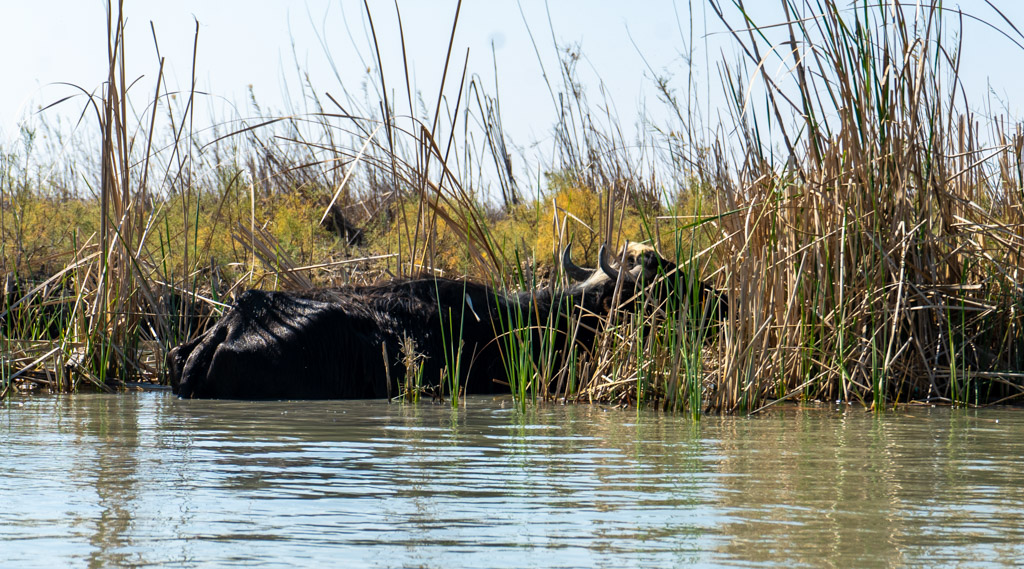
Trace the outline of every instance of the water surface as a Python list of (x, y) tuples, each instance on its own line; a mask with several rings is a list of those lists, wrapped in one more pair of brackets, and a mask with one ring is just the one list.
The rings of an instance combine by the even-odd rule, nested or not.
[(970, 411), (932, 408), (877, 415), (858, 409), (786, 410), (758, 418), (708, 417), (696, 424), (684, 417), (595, 406), (545, 406), (522, 415), (510, 408), (509, 399), (471, 398), (465, 410), (429, 404), (413, 406), (371, 401), (293, 402), (183, 401), (165, 393), (20, 398), (4, 403), (0, 415), (0, 566), (31, 567), (237, 566), (460, 567), (885, 566), (1010, 567), (1024, 560), (1024, 409)]

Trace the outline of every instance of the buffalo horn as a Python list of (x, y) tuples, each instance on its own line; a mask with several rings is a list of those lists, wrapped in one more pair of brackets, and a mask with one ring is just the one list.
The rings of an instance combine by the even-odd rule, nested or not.
[(581, 267), (575, 264), (571, 258), (571, 247), (572, 243), (571, 242), (563, 249), (562, 256), (562, 264), (564, 273), (573, 280), (578, 281), (585, 281), (592, 275), (593, 271)]
[(599, 265), (601, 270), (613, 280), (618, 280), (619, 276), (619, 271), (610, 264), (607, 259), (606, 245), (602, 243), (598, 251)]

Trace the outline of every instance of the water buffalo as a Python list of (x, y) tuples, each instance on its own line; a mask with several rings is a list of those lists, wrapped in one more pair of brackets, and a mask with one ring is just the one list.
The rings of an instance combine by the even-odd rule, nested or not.
[[(592, 347), (595, 332), (617, 298), (627, 303), (642, 283), (654, 281), (657, 273), (674, 272), (674, 266), (647, 246), (630, 244), (618, 264), (603, 258), (597, 269), (583, 269), (573, 264), (566, 248), (562, 261), (568, 275), (582, 281), (563, 289), (542, 289), (510, 294), (471, 281), (436, 278), (401, 279), (375, 285), (291, 293), (250, 290), (241, 295), (232, 309), (208, 332), (172, 350), (167, 359), (173, 392), (184, 398), (295, 399), (337, 399), (382, 398), (396, 395), (413, 350), (422, 363), (423, 384), (438, 386), (445, 369), (452, 369), (459, 358), (459, 383), (464, 394), (507, 392), (507, 333), (514, 329), (548, 337), (562, 351)], [(580, 324), (570, 330), (572, 320)]]

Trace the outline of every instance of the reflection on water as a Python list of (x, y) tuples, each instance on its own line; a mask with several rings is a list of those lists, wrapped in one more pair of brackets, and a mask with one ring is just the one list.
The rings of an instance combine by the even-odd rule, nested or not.
[(686, 565), (884, 566), (1011, 566), (1024, 557), (1024, 499), (1019, 458), (1024, 456), (1024, 411), (924, 409), (878, 416), (858, 410), (801, 411), (792, 408), (761, 418), (708, 417), (696, 425), (684, 417), (583, 406), (550, 406), (519, 415), (505, 399), (471, 398), (467, 409), (364, 402), (258, 402), (182, 401), (162, 392), (137, 395), (26, 398), (4, 403), (0, 427), (0, 566), (37, 567), (77, 566), (108, 567), (171, 564), (176, 566), (561, 567), (661, 567)]

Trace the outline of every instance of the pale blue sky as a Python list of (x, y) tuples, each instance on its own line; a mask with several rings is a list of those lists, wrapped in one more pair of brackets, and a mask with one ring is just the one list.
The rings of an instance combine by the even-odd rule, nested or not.
[[(492, 83), (491, 42), (495, 44), (506, 127), (520, 146), (547, 138), (556, 113), (527, 32), (528, 22), (550, 75), (556, 73), (551, 25), (559, 44), (579, 43), (586, 59), (581, 63), (592, 103), (599, 100), (599, 76), (624, 123), (632, 124), (644, 104), (656, 116), (664, 112), (654, 93), (646, 66), (675, 75), (674, 87), (685, 90), (683, 53), (691, 36), (690, 17), (692, 12), (698, 74), (702, 84), (711, 84), (711, 98), (718, 97), (717, 70), (705, 68), (704, 61), (733, 60), (731, 41), (704, 2), (697, 0), (646, 0), (642, 2), (562, 0), (546, 3), (537, 1), (465, 0), (454, 45), (456, 57), (448, 78), (457, 80), (466, 48), (470, 49), (469, 67)], [(341, 86), (329, 66), (324, 47), (331, 52), (346, 89), (358, 95), (372, 59), (360, 0), (180, 0), (173, 2), (126, 0), (129, 77), (145, 76), (135, 89), (140, 101), (147, 100), (158, 65), (149, 24), (153, 21), (171, 85), (188, 86), (195, 19), (199, 19), (198, 88), (215, 96), (203, 106), (226, 118), (226, 105), (237, 103), (246, 115), (247, 88), (252, 85), (260, 103), (271, 109), (285, 110), (284, 78), (294, 94), (298, 87), (293, 50), (318, 93), (340, 94)], [(59, 81), (94, 89), (106, 78), (105, 14), (102, 0), (46, 0), (38, 2), (0, 0), (0, 53), (4, 54), (4, 88), (0, 90), (0, 136), (9, 143), (25, 114), (73, 92)], [(437, 94), (455, 2), (432, 0), (400, 1), (414, 83), (431, 107)], [(975, 106), (982, 106), (989, 79), (996, 95), (1010, 102), (1012, 113), (1021, 116), (1016, 97), (1022, 86), (1020, 67), (1024, 52), (1005, 38), (979, 25), (966, 26), (964, 78)], [(382, 51), (389, 88), (403, 91), (399, 36), (393, 1), (370, 1)], [(765, 24), (783, 20), (777, 2), (749, 1)], [(1024, 1), (995, 0), (995, 4), (1024, 30)], [(961, 2), (964, 10), (998, 23), (999, 17), (981, 0)], [(81, 108), (82, 101), (63, 103), (58, 111), (71, 113)], [(780, 73), (777, 61), (768, 70)]]

